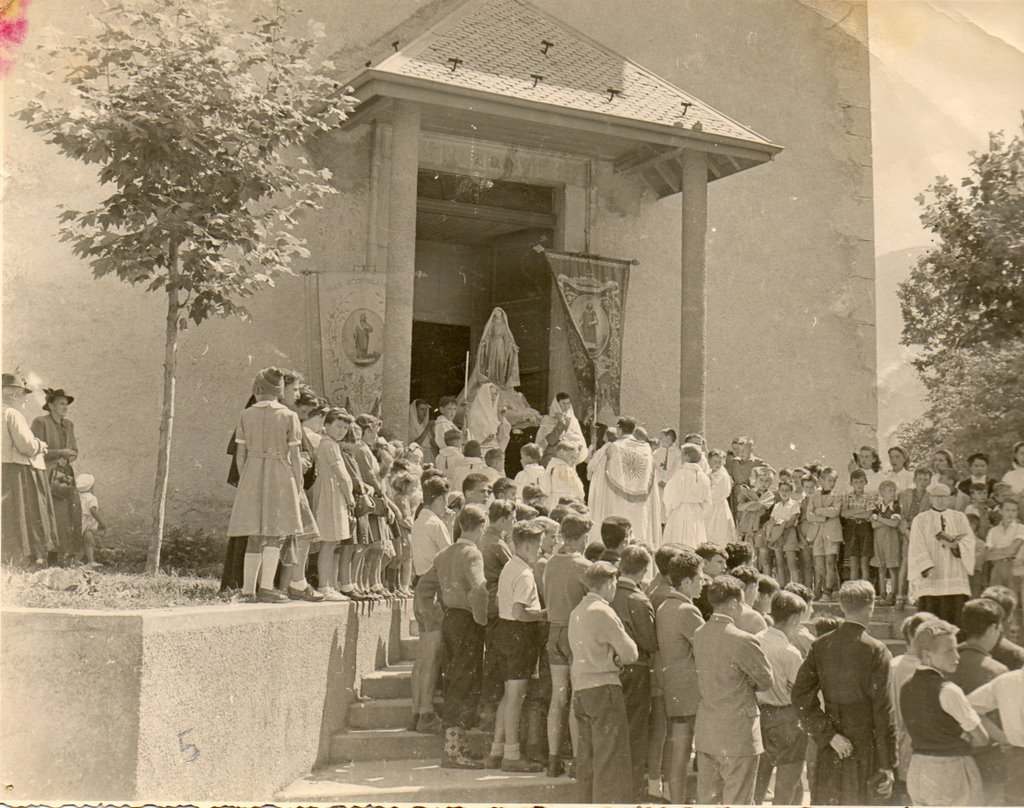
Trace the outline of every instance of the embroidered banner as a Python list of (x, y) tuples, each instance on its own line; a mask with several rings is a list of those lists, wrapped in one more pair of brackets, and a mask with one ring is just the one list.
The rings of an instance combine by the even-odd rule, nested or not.
[(619, 415), (621, 380), (621, 363), (625, 305), (631, 261), (626, 261), (545, 250), (544, 254), (556, 284), (566, 321), (570, 324), (568, 339), (573, 367), (585, 402), (585, 412), (594, 413), (595, 396), (599, 418), (613, 418)]

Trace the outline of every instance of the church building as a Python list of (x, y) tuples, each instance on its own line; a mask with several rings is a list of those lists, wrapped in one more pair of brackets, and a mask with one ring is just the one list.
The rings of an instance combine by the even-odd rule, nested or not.
[[(501, 307), (519, 349), (520, 391), (542, 413), (555, 393), (566, 390), (578, 404), (590, 398), (574, 365), (574, 338), (613, 357), (617, 404), (600, 414), (632, 414), (652, 432), (665, 427), (705, 433), (711, 446), (726, 448), (735, 434), (753, 436), (757, 453), (780, 467), (815, 460), (842, 465), (854, 446), (873, 441), (877, 423), (869, 64), (866, 3), (832, 0), (399, 0), (386, 4), (313, 0), (305, 13), (325, 24), (331, 57), (361, 103), (342, 129), (312, 143), (308, 159), (331, 170), (337, 192), (300, 224), (312, 256), (252, 303), (253, 322), (216, 321), (188, 330), (182, 340), (169, 521), (223, 527), (231, 499), (224, 449), (257, 368), (272, 364), (299, 369), (318, 391), (357, 410), (375, 409), (404, 438), (410, 401), (458, 394), (488, 318)], [(96, 281), (56, 238), (58, 203), (80, 208), (102, 198), (91, 171), (64, 159), (9, 118), (5, 156), (12, 179), (5, 204), (4, 352), (7, 359), (78, 396), (72, 412), (82, 448), (79, 470), (95, 474), (112, 510), (141, 525), (147, 520), (155, 468), (162, 360), (161, 300), (108, 279)], [(623, 274), (618, 305), (594, 292), (572, 306), (560, 284), (575, 262), (613, 263)]]

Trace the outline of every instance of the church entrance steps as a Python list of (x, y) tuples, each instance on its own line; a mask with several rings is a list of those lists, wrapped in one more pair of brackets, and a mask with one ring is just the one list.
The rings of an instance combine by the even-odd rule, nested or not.
[[(442, 750), (442, 736), (409, 731), (404, 728), (405, 718), (401, 726), (352, 731), (335, 734), (331, 739), (329, 757), (330, 763), (343, 764), (352, 761), (362, 762), (373, 761), (398, 761), (411, 760), (440, 762)], [(467, 740), (470, 750), (482, 758), (489, 750), (490, 734), (474, 730), (467, 733)]]
[(357, 804), (440, 803), (449, 805), (470, 803), (512, 806), (528, 806), (576, 802), (576, 782), (568, 777), (548, 778), (543, 774), (514, 774), (491, 770), (461, 771), (440, 768), (436, 758), (431, 761), (413, 759), (354, 763), (324, 767), (296, 781), (275, 795), (275, 801), (306, 804), (320, 802)]
[[(411, 716), (412, 708), (412, 698), (399, 698), (397, 699), (374, 699), (353, 703), (349, 708), (347, 715), (347, 724), (351, 730), (382, 729), (404, 726)], [(435, 703), (435, 708), (439, 714), (443, 703), (439, 699)]]
[(375, 699), (406, 699), (411, 698), (411, 676), (413, 661), (406, 661), (363, 675), (360, 682), (360, 693), (364, 698)]

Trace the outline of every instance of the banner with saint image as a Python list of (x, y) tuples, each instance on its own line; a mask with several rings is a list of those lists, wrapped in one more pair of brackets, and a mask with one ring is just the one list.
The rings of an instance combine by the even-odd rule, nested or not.
[(588, 415), (594, 413), (594, 395), (599, 419), (609, 419), (620, 414), (621, 364), (625, 306), (631, 261), (545, 250), (544, 254), (554, 279), (567, 323), (570, 355)]

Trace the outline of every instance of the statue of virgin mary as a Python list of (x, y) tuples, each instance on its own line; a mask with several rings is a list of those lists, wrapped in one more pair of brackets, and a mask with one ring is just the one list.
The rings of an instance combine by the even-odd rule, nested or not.
[[(487, 433), (473, 438), (480, 440), (492, 435), (489, 427), (500, 420), (499, 411), (504, 407), (508, 423), (515, 427), (539, 423), (540, 415), (515, 388), (520, 385), (519, 350), (510, 328), (507, 316), (502, 308), (494, 308), (483, 330), (477, 350), (475, 363), (466, 388), (460, 397), (477, 416), (477, 431), (482, 428)], [(487, 421), (488, 427), (481, 426)]]
[(476, 371), (500, 387), (510, 390), (520, 386), (519, 360), (519, 350), (509, 326), (507, 316), (503, 309), (495, 307), (484, 328), (477, 351)]

